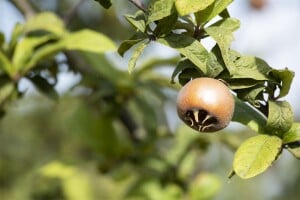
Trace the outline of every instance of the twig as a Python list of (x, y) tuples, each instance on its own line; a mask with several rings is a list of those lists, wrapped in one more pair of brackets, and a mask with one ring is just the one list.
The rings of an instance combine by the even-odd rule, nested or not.
[(25, 18), (29, 18), (35, 15), (36, 13), (35, 9), (32, 6), (28, 1), (29, 0), (11, 0), (11, 1), (15, 6), (25, 17)]
[(66, 24), (64, 25), (68, 25), (70, 22), (72, 18), (73, 18), (80, 6), (85, 0), (80, 0), (76, 5), (67, 12), (63, 18), (64, 23)]
[(147, 9), (145, 5), (139, 0), (129, 0), (129, 2), (130, 2), (138, 8), (144, 12), (147, 13)]

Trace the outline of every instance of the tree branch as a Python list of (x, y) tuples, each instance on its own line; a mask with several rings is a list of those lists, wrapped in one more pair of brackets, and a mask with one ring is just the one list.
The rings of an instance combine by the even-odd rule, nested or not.
[(36, 13), (35, 9), (34, 9), (28, 1), (29, 0), (11, 0), (11, 1), (14, 5), (25, 17), (25, 18), (29, 18), (35, 15)]
[(67, 12), (63, 18), (63, 20), (66, 26), (70, 23), (71, 19), (74, 17), (77, 12), (77, 11), (81, 5), (85, 0), (80, 0), (76, 5)]
[(129, 0), (129, 2), (130, 2), (134, 5), (141, 10), (146, 13), (147, 11), (147, 9), (145, 5), (139, 0)]

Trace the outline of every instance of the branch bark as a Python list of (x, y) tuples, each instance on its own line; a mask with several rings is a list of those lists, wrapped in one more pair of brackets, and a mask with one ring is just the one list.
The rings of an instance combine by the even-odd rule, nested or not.
[(139, 0), (129, 0), (129, 2), (130, 2), (134, 5), (141, 10), (146, 13), (147, 11), (147, 9), (145, 5)]
[(25, 18), (29, 18), (35, 15), (36, 13), (36, 11), (32, 6), (28, 0), (11, 0), (11, 1), (18, 10), (23, 14)]
[(77, 11), (81, 5), (85, 0), (80, 0), (76, 5), (67, 12), (63, 18), (63, 20), (66, 26), (68, 25), (77, 12)]

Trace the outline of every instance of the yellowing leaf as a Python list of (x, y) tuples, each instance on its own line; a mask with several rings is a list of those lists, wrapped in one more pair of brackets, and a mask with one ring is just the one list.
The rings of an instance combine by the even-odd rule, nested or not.
[(82, 30), (77, 32), (71, 33), (63, 39), (64, 48), (68, 50), (73, 50), (88, 51), (98, 53), (103, 53), (107, 51), (111, 51), (116, 49), (116, 47), (113, 41), (111, 40), (106, 36), (98, 32), (90, 30)]
[(63, 21), (57, 16), (54, 13), (50, 12), (44, 12), (42, 13), (37, 15), (32, 18), (29, 19), (25, 25), (24, 30), (27, 32), (41, 30), (47, 31), (59, 36), (65, 35), (66, 31)]
[(214, 0), (200, 0), (202, 1), (196, 0), (176, 0), (175, 3), (176, 8), (178, 12), (181, 16), (196, 12), (197, 12), (206, 8), (214, 2)]
[(150, 23), (164, 18), (172, 14), (174, 5), (174, 0), (154, 0), (153, 2), (152, 0), (149, 6), (148, 13), (149, 11), (149, 16), (147, 22), (147, 24), (151, 24)]
[(282, 140), (276, 136), (262, 135), (258, 135), (247, 140), (239, 147), (235, 154), (233, 164), (233, 168), (236, 174), (242, 178), (245, 179), (253, 177), (265, 171), (269, 167), (271, 166), (273, 162), (277, 157), (281, 150)]

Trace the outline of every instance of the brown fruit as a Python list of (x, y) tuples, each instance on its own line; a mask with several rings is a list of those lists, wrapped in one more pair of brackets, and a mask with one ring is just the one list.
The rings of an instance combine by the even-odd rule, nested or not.
[(265, 1), (267, 0), (249, 0), (250, 4), (252, 7), (253, 8), (259, 10), (263, 9), (265, 6), (267, 2)]
[(187, 125), (196, 130), (202, 132), (212, 132), (217, 131), (224, 128), (228, 125), (232, 118), (234, 112), (234, 108), (235, 102), (232, 94), (226, 85), (220, 81), (212, 78), (197, 78), (188, 82), (179, 92), (177, 99), (177, 111), (179, 116)]

